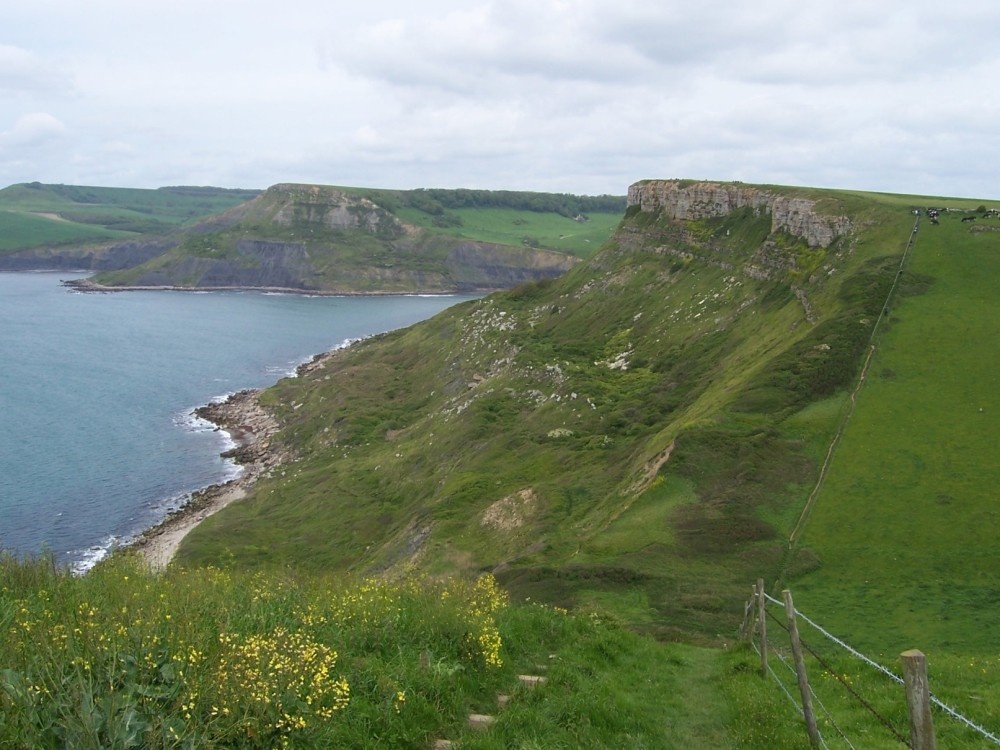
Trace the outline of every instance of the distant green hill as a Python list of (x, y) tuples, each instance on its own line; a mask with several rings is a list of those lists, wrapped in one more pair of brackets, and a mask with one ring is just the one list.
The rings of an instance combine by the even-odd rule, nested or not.
[(624, 198), (592, 198), (549, 194), (479, 191), (382, 191), (314, 185), (279, 184), (253, 200), (174, 233), (170, 250), (139, 264), (95, 277), (96, 284), (119, 287), (237, 288), (254, 287), (333, 293), (397, 293), (495, 290), (561, 274), (608, 237), (621, 216)]
[(606, 241), (625, 209), (625, 196), (592, 196), (516, 191), (422, 189), (407, 191), (369, 190), (348, 188), (390, 210), (405, 222), (429, 229), (435, 229), (456, 237), (509, 245), (525, 245), (561, 251), (582, 257), (589, 257)]
[[(625, 219), (601, 252), (560, 279), (532, 284), (452, 309), (421, 325), (374, 339), (324, 359), (302, 377), (281, 382), (260, 397), (285, 425), (276, 442), (298, 458), (258, 484), (251, 498), (204, 522), (181, 549), (184, 562), (375, 571), (415, 565), (434, 573), (490, 569), (517, 594), (559, 603), (604, 606), (641, 629), (664, 635), (711, 637), (731, 626), (755, 577), (809, 582), (806, 572), (825, 566), (818, 515), (807, 525), (806, 546), (789, 557), (786, 542), (816, 481), (883, 309), (922, 305), (935, 287), (921, 266), (899, 264), (915, 223), (914, 208), (941, 203), (936, 199), (731, 184), (651, 182), (634, 185)], [(995, 219), (962, 223), (963, 213), (946, 213), (937, 227), (923, 221), (917, 255), (962, 238), (980, 248), (984, 280), (992, 278), (991, 258), (1000, 245)], [(977, 402), (997, 398), (970, 381)], [(981, 201), (949, 201), (948, 206), (970, 210)], [(975, 323), (989, 331), (994, 317), (984, 313)], [(975, 485), (983, 476), (975, 470), (960, 481)], [(821, 498), (820, 508), (842, 502)], [(883, 321), (879, 336), (894, 329)]]
[(624, 211), (625, 196), (589, 196), (511, 191), (460, 190), (386, 190), (309, 185), (276, 185), (265, 192), (188, 187), (142, 190), (29, 183), (0, 190), (0, 270), (83, 269), (101, 273), (94, 283), (113, 287), (272, 288), (334, 293), (439, 292), (508, 288), (522, 282), (558, 275), (595, 251), (610, 235)]
[(144, 235), (165, 233), (177, 227), (249, 200), (261, 192), (256, 190), (236, 190), (207, 187), (164, 187), (156, 190), (43, 184), (35, 182), (12, 185), (0, 191), (0, 253), (33, 248), (124, 239)]

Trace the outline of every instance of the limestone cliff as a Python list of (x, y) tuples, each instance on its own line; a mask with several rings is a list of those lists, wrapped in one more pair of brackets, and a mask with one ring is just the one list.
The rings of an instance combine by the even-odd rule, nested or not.
[(786, 196), (764, 188), (734, 183), (694, 182), (670, 180), (639, 181), (629, 187), (627, 201), (629, 207), (637, 206), (644, 212), (662, 211), (669, 219), (692, 220), (724, 216), (737, 209), (749, 207), (756, 213), (769, 213), (771, 217), (771, 232), (785, 231), (794, 236), (804, 239), (810, 247), (829, 247), (837, 237), (844, 235), (852, 228), (851, 220), (845, 216), (831, 216), (816, 212), (816, 202), (807, 198)]
[(278, 226), (289, 227), (299, 224), (314, 224), (330, 229), (360, 229), (372, 234), (398, 236), (405, 233), (404, 225), (393, 215), (370, 200), (350, 194), (338, 189), (315, 185), (279, 184), (269, 189), (265, 195), (265, 199), (278, 196), (277, 206), (271, 218)]

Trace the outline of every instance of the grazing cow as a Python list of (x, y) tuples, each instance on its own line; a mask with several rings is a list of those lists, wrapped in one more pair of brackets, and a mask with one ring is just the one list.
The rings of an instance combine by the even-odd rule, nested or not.
[(976, 216), (967, 216), (969, 217), (964, 217), (960, 220), (963, 222), (972, 222), (976, 220)]

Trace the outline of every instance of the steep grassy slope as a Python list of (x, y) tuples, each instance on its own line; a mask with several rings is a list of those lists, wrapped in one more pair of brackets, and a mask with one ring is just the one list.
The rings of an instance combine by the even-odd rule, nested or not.
[(0, 191), (0, 253), (26, 249), (113, 240), (147, 234), (161, 234), (183, 224), (216, 213), (253, 198), (260, 191), (193, 187), (167, 187), (154, 190), (26, 183), (10, 186)]
[[(526, 286), (452, 309), (426, 324), (371, 340), (321, 360), (299, 379), (284, 381), (261, 396), (286, 425), (277, 441), (299, 458), (259, 484), (252, 498), (203, 523), (181, 549), (187, 563), (292, 564), (319, 569), (380, 570), (413, 564), (435, 573), (491, 568), (516, 594), (564, 603), (586, 603), (611, 608), (633, 625), (663, 634), (714, 635), (731, 629), (748, 581), (775, 575), (783, 560), (784, 539), (808, 494), (880, 310), (892, 284), (914, 217), (907, 211), (865, 196), (817, 192), (820, 203), (794, 203), (778, 189), (717, 187), (741, 205), (720, 210), (697, 182), (682, 198), (710, 208), (697, 218), (673, 219), (665, 208), (634, 206), (605, 250), (561, 279)], [(787, 229), (805, 216), (815, 226), (849, 226), (827, 247), (815, 246)]]
[[(444, 228), (435, 223), (442, 217), (424, 205), (424, 211), (411, 205), (420, 191), (398, 192), (288, 184), (273, 186), (260, 197), (202, 223), (176, 237), (174, 248), (150, 261), (127, 270), (99, 275), (94, 281), (107, 286), (265, 287), (341, 293), (392, 293), (491, 290), (511, 287), (522, 282), (559, 275), (574, 265), (577, 259), (567, 253), (539, 249), (540, 241), (508, 237), (486, 230), (483, 224), (508, 221), (514, 226), (530, 225), (551, 233), (567, 224), (578, 226), (574, 219), (551, 213), (486, 207), (468, 209), (471, 227), (452, 213)], [(610, 230), (610, 218), (593, 230), (606, 237)], [(501, 239), (500, 243), (477, 239), (490, 234)], [(408, 224), (400, 215), (424, 219)]]

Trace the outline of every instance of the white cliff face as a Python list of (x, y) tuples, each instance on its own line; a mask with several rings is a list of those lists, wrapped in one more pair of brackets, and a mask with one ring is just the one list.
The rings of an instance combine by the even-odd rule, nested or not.
[(836, 238), (850, 231), (851, 223), (847, 217), (822, 215), (815, 212), (815, 201), (803, 198), (786, 197), (761, 188), (730, 183), (659, 181), (654, 180), (633, 184), (628, 191), (628, 207), (637, 206), (645, 212), (662, 210), (669, 219), (692, 220), (724, 216), (737, 209), (749, 207), (758, 213), (769, 212), (772, 218), (771, 232), (784, 230), (805, 240), (810, 247), (828, 247)]

